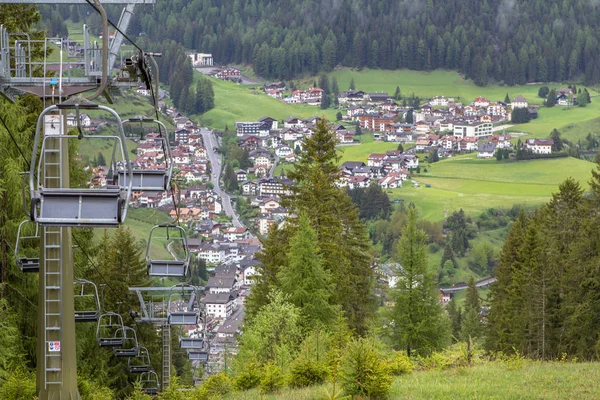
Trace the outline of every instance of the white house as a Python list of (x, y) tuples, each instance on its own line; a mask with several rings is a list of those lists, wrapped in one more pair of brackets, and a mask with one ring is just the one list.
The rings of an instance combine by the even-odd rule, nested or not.
[(275, 154), (279, 157), (285, 157), (293, 153), (293, 151), (291, 147), (286, 145), (284, 145), (277, 147), (275, 150)]
[(213, 318), (226, 319), (232, 314), (233, 310), (234, 298), (230, 293), (222, 293), (218, 294), (214, 293), (208, 293), (203, 300), (205, 304), (208, 316), (212, 316)]
[(488, 136), (492, 134), (493, 124), (488, 122), (473, 122), (455, 123), (453, 132), (454, 136), (463, 137), (477, 137)]
[(528, 108), (528, 103), (526, 99), (523, 96), (519, 95), (511, 102), (511, 107), (513, 110), (517, 108)]
[(225, 254), (224, 250), (219, 246), (215, 244), (207, 244), (201, 248), (199, 254), (198, 252), (198, 257), (205, 260), (208, 264), (216, 264), (222, 262), (223, 258), (224, 258)]
[(496, 148), (496, 144), (491, 142), (483, 142), (479, 144), (477, 158), (490, 158), (494, 157), (495, 150)]
[(527, 139), (525, 143), (525, 148), (535, 154), (551, 154), (553, 144), (554, 144), (552, 139)]
[(224, 293), (230, 293), (233, 291), (236, 284), (236, 279), (231, 277), (219, 277), (213, 276), (215, 277), (210, 277), (205, 287), (207, 288), (209, 293), (213, 293), (217, 294)]
[(249, 237), (249, 233), (247, 228), (241, 227), (240, 228), (234, 227), (229, 227), (224, 233), (224, 235), (225, 239), (233, 242), (233, 241), (246, 239)]

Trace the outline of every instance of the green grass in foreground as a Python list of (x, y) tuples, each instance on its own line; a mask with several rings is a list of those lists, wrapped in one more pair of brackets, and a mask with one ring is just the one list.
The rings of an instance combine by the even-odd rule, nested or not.
[[(430, 166), (425, 163), (421, 163), (421, 170), (428, 169), (427, 173), (416, 174), (413, 178), (421, 183), (417, 189), (407, 181), (403, 188), (388, 191), (391, 198), (403, 198), (407, 203), (414, 202), (423, 218), (435, 221), (443, 219), (445, 212), (450, 213), (461, 208), (468, 214), (473, 216), (489, 208), (510, 208), (513, 204), (536, 205), (549, 201), (552, 193), (558, 191), (558, 185), (568, 177), (573, 177), (586, 189), (594, 164), (581, 160), (569, 158), (515, 162), (498, 162), (494, 159), (488, 160), (479, 160), (473, 153), (441, 161)], [(424, 184), (432, 184), (428, 189)]]
[[(418, 372), (395, 379), (390, 395), (390, 399), (431, 400), (480, 399), (544, 399), (548, 400), (559, 399), (597, 399), (600, 392), (600, 363), (571, 363), (523, 361), (521, 366), (512, 367), (508, 364), (498, 363), (489, 363), (469, 368), (459, 368), (441, 371)], [(252, 400), (256, 399), (273, 400), (309, 400), (322, 398), (325, 386), (330, 392), (332, 384), (324, 386), (318, 386), (299, 389), (287, 389), (271, 395), (262, 395), (256, 390), (249, 391), (226, 396), (226, 400)]]
[[(286, 119), (292, 116), (303, 118), (314, 116), (324, 116), (331, 121), (335, 121), (337, 111), (333, 109), (323, 110), (318, 107), (304, 105), (288, 104), (270, 97), (260, 91), (260, 85), (242, 85), (211, 78), (215, 95), (215, 108), (200, 116), (190, 116), (193, 120), (199, 117), (203, 125), (218, 129), (224, 129), (226, 125), (231, 129), (235, 126), (235, 122), (250, 121), (256, 121), (262, 117), (269, 116), (279, 120)], [(258, 88), (255, 95), (250, 88)], [(196, 79), (202, 74), (194, 72)]]

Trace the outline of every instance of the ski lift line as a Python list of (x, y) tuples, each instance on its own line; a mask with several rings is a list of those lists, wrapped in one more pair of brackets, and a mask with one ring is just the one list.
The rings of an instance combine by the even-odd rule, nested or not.
[(12, 141), (16, 147), (21, 156), (25, 162), (28, 168), (29, 170), (30, 168), (30, 163), (25, 156), (22, 150), (15, 139), (13, 135), (11, 130), (8, 127), (3, 117), (0, 114), (0, 121), (5, 129), (9, 135)]

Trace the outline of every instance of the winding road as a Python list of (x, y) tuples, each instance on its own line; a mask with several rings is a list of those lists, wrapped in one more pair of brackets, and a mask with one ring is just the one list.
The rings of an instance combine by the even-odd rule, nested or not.
[(208, 157), (212, 167), (211, 180), (214, 186), (214, 192), (221, 197), (225, 213), (232, 218), (233, 225), (236, 227), (245, 227), (240, 221), (232, 205), (231, 196), (220, 187), (220, 177), (222, 169), (222, 165), (221, 156), (214, 151), (218, 146), (214, 133), (208, 129), (202, 127), (200, 131), (203, 138), (204, 145), (207, 151)]

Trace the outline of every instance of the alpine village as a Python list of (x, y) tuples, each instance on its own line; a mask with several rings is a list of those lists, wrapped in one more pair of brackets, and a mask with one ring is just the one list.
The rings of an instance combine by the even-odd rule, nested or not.
[(449, 1), (359, 0), (0, 0), (0, 399), (19, 400), (466, 399), (599, 399), (600, 393), (600, 2), (593, 0), (453, 0)]

